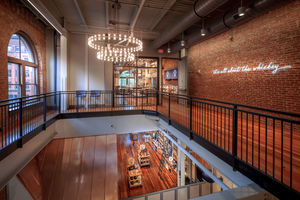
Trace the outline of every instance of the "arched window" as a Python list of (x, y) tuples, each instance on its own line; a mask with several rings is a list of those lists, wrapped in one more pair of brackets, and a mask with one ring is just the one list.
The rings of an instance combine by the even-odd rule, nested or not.
[(30, 96), (38, 94), (38, 66), (35, 52), (33, 47), (29, 40), (23, 34), (17, 33), (12, 35), (9, 42), (7, 56), (8, 54), (8, 95), (9, 99), (24, 96)]

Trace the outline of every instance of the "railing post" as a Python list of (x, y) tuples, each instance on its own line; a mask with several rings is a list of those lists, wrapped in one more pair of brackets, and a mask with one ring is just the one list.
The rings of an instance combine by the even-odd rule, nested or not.
[(20, 98), (19, 101), (19, 137), (20, 137), (18, 141), (18, 146), (20, 149), (23, 145), (23, 123), (22, 119), (23, 117), (23, 113), (22, 98)]
[(189, 112), (189, 123), (190, 135), (190, 139), (193, 139), (192, 124), (192, 97), (190, 97), (189, 100), (190, 107)]
[(159, 98), (159, 91), (156, 91), (156, 112), (158, 112), (158, 108)]
[(125, 105), (125, 90), (123, 90), (122, 93), (122, 104)]
[(114, 101), (115, 94), (114, 96), (115, 91), (113, 89), (112, 92), (112, 107), (115, 107), (115, 99)]
[(168, 102), (168, 114), (169, 122), (169, 126), (171, 124), (170, 111), (170, 107), (171, 99), (170, 98), (171, 94), (169, 93), (168, 92), (169, 97)]
[(76, 112), (79, 112), (79, 96), (81, 96), (76, 94), (78, 93), (75, 93), (76, 103)]
[(233, 170), (236, 170), (237, 148), (237, 130), (238, 116), (237, 105), (234, 105), (233, 113), (232, 126), (232, 153), (234, 160), (233, 166)]
[(59, 106), (58, 107), (59, 111), (58, 111), (60, 115), (61, 111), (61, 93), (60, 91), (58, 95), (59, 101)]
[(144, 93), (142, 89), (141, 91), (141, 95), (142, 101), (142, 111), (143, 109), (143, 97)]
[(46, 128), (46, 122), (47, 118), (46, 120), (47, 114), (47, 109), (46, 111), (47, 107), (46, 108), (47, 104), (46, 98), (47, 100), (46, 96), (47, 97), (45, 93), (44, 95), (43, 99), (44, 97), (43, 106), (43, 115), (44, 121), (43, 119), (44, 123), (43, 126), (43, 130), (47, 129)]
[(148, 91), (146, 91), (146, 104), (148, 107)]

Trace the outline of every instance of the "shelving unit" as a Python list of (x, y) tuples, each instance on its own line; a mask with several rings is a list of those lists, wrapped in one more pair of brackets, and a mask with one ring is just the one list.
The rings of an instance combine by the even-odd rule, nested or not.
[[(169, 156), (170, 152), (169, 150), (165, 159), (166, 161), (166, 167), (169, 171), (172, 170), (178, 171), (177, 170), (177, 147), (171, 143), (168, 143), (168, 147), (166, 148), (170, 149), (171, 148), (172, 157), (173, 157), (172, 161), (169, 160), (170, 154)], [(152, 141), (153, 149), (161, 156), (162, 156), (163, 142), (165, 136), (162, 133), (158, 132), (157, 131), (157, 136), (155, 136), (156, 133), (153, 134)]]

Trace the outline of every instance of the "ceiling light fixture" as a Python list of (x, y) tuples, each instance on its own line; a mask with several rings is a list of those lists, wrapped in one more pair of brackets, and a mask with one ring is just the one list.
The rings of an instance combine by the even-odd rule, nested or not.
[(207, 32), (207, 30), (204, 25), (204, 20), (202, 20), (202, 25), (201, 32), (201, 36), (204, 36), (202, 37), (206, 36)]
[(246, 7), (243, 6), (243, 1), (241, 0), (241, 5), (238, 9), (238, 16), (242, 17), (243, 16), (245, 15)]
[(180, 42), (182, 48), (183, 47), (185, 46), (184, 36), (184, 33), (182, 33), (182, 38)]
[(139, 39), (131, 35), (112, 33), (105, 33), (101, 34), (97, 34), (89, 37), (88, 40), (88, 44), (89, 46), (97, 51), (97, 58), (100, 60), (112, 62), (119, 62), (134, 61), (135, 57), (134, 53), (138, 52), (143, 50), (143, 42)]
[(168, 44), (167, 53), (171, 54), (169, 53), (171, 53), (171, 48), (169, 46), (169, 42)]

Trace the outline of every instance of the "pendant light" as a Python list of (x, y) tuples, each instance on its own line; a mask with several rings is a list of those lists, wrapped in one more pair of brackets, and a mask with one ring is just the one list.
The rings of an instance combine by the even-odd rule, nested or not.
[(246, 7), (243, 6), (243, 1), (241, 0), (241, 5), (238, 9), (238, 16), (242, 17), (243, 16), (245, 15)]
[(182, 38), (180, 42), (182, 48), (183, 47), (185, 46), (184, 36), (184, 33), (182, 33)]
[(205, 37), (203, 36), (206, 36), (207, 32), (207, 30), (204, 25), (204, 18), (202, 21), (201, 35), (201, 36)]
[(169, 53), (171, 53), (171, 49), (169, 45), (169, 42), (168, 44), (167, 53), (171, 54)]

